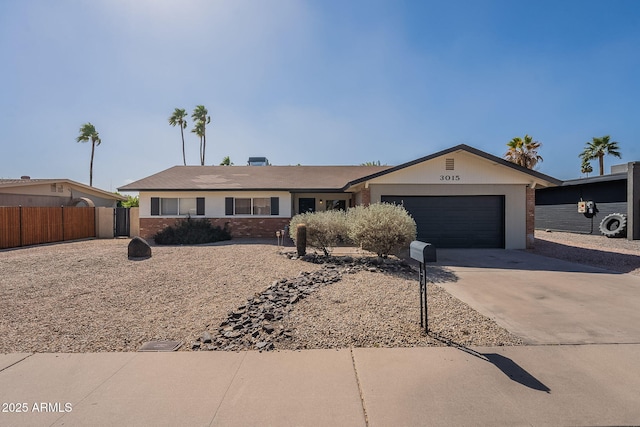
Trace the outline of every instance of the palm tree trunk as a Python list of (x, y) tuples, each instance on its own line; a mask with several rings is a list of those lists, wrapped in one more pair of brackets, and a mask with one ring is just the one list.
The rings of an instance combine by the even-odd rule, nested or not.
[(602, 154), (598, 156), (599, 162), (600, 176), (604, 175), (604, 155)]
[(92, 141), (92, 147), (90, 163), (90, 186), (92, 186), (93, 165), (95, 146), (95, 141)]
[(203, 156), (203, 139), (201, 135), (200, 138), (200, 159), (201, 165), (204, 165)]
[(182, 125), (180, 125), (181, 129), (182, 146), (183, 158), (183, 162), (186, 167), (186, 162), (185, 147), (185, 143), (184, 138), (183, 129)]
[(205, 165), (205, 161), (206, 143), (206, 134), (203, 129), (203, 141), (202, 158), (202, 165)]

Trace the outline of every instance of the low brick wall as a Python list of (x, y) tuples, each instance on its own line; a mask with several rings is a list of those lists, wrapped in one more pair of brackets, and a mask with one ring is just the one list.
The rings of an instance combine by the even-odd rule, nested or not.
[[(213, 225), (217, 226), (224, 227), (225, 223), (229, 223), (229, 228), (233, 237), (275, 238), (276, 231), (283, 230), (289, 223), (291, 219), (278, 217), (279, 218), (207, 218)], [(159, 231), (169, 226), (175, 225), (179, 218), (140, 218), (140, 237), (147, 239), (151, 238)]]

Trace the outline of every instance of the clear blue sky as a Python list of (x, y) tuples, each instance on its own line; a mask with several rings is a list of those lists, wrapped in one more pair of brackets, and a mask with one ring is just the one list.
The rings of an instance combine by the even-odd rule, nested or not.
[[(607, 158), (604, 166), (640, 160), (640, 0), (474, 1), (367, 1), (55, 0), (0, 0), (0, 177), (67, 178), (88, 184), (90, 145), (75, 143), (81, 124), (92, 121), (102, 137), (94, 162), (94, 185), (108, 191), (182, 162), (180, 132), (166, 121), (176, 106), (190, 111), (204, 103), (213, 118), (208, 128), (206, 164), (218, 164), (226, 156), (240, 166), (251, 156), (267, 156), (273, 164), (355, 164), (377, 160), (392, 166), (463, 143), (501, 157), (510, 138), (528, 133), (542, 143), (540, 171), (563, 180), (581, 176), (579, 154), (591, 137), (607, 135), (620, 143), (623, 159)], [(198, 138), (186, 131), (187, 163), (198, 164)]]

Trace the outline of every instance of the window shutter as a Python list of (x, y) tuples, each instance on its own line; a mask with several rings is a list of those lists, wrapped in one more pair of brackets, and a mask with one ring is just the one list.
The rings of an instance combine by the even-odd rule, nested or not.
[(202, 197), (198, 197), (196, 200), (197, 207), (196, 208), (196, 215), (205, 215), (205, 199)]
[(279, 197), (271, 197), (271, 203), (270, 201), (271, 207), (271, 215), (279, 215)]
[(160, 215), (160, 199), (157, 197), (152, 197), (151, 200), (151, 215)]
[(225, 198), (225, 215), (233, 215), (234, 213), (234, 198), (230, 197), (226, 197), (228, 198)]

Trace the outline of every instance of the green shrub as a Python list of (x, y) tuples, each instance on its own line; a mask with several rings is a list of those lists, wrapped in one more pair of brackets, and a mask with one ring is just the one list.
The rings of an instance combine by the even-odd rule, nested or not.
[(154, 235), (153, 238), (157, 244), (165, 245), (198, 244), (209, 243), (232, 239), (227, 224), (222, 228), (218, 226), (213, 226), (209, 220), (205, 219), (194, 219), (189, 218), (177, 221), (176, 225), (167, 227)]
[(326, 256), (330, 255), (333, 248), (347, 239), (348, 233), (347, 217), (344, 211), (331, 210), (333, 211), (328, 211), (300, 214), (293, 217), (290, 222), (289, 232), (292, 239), (296, 240), (297, 225), (301, 224), (305, 224), (307, 229), (307, 244), (312, 247), (323, 251)]
[(377, 203), (369, 206), (358, 206), (349, 210), (348, 215), (348, 236), (355, 244), (359, 245), (364, 249), (375, 253), (379, 256), (386, 257), (409, 245), (416, 237), (416, 224), (414, 220), (402, 206), (385, 203)]

